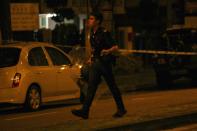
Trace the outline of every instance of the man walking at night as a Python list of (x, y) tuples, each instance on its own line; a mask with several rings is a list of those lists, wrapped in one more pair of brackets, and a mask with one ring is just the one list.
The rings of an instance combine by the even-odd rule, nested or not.
[(112, 116), (116, 118), (124, 116), (127, 112), (124, 106), (122, 99), (121, 94), (115, 82), (115, 80), (112, 71), (112, 67), (115, 57), (111, 54), (119, 49), (115, 42), (112, 38), (111, 34), (105, 28), (101, 27), (101, 25), (103, 18), (102, 14), (98, 12), (94, 12), (90, 14), (88, 21), (88, 23), (91, 29), (90, 41), (92, 50), (92, 55), (90, 59), (88, 62), (90, 65), (89, 73), (88, 88), (87, 97), (86, 97), (84, 102), (82, 108), (78, 110), (72, 110), (72, 113), (76, 116), (81, 117), (84, 119), (88, 119), (90, 107), (94, 98), (94, 97), (102, 76), (106, 82), (109, 88), (112, 93), (117, 106), (117, 112)]

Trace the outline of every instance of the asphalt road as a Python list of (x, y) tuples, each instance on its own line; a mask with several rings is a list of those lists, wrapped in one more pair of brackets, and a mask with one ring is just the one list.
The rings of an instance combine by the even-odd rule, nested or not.
[(115, 119), (111, 116), (116, 112), (116, 107), (111, 96), (104, 99), (96, 98), (92, 106), (90, 114), (90, 118), (88, 120), (84, 120), (76, 117), (71, 114), (72, 109), (80, 108), (81, 105), (76, 101), (65, 102), (61, 103), (57, 103), (53, 105), (44, 106), (41, 111), (33, 112), (23, 112), (20, 108), (6, 109), (1, 108), (0, 113), (0, 131), (16, 131), (14, 130), (22, 131), (40, 131), (44, 130), (51, 131), (56, 130), (60, 131), (65, 130), (115, 130), (163, 130), (180, 129), (180, 127), (195, 127), (197, 120), (197, 88), (191, 88), (190, 89), (184, 88), (181, 89), (172, 90), (148, 91), (127, 93), (127, 94), (123, 96), (126, 107), (128, 111), (125, 117), (119, 119)]

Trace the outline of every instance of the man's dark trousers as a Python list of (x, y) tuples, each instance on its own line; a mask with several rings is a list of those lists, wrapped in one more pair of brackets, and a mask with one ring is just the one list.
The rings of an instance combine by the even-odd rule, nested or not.
[(101, 75), (104, 78), (112, 94), (117, 106), (118, 110), (122, 111), (126, 110), (125, 109), (122, 99), (121, 94), (115, 82), (114, 76), (112, 72), (112, 64), (110, 63), (100, 61), (102, 60), (96, 59), (95, 59), (90, 67), (89, 76), (89, 82), (87, 96), (84, 102), (82, 109), (84, 112), (88, 113), (93, 100), (96, 93), (96, 91), (101, 80)]

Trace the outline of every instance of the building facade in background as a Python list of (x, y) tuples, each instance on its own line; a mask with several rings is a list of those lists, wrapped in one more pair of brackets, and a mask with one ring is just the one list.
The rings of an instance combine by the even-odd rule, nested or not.
[[(117, 38), (121, 48), (125, 48), (130, 49), (135, 48), (133, 45), (133, 40), (136, 34), (141, 34), (141, 32), (144, 32), (144, 29), (151, 30), (163, 30), (174, 25), (186, 26), (196, 26), (196, 15), (191, 15), (191, 14), (195, 14), (196, 7), (197, 3), (195, 0), (190, 0), (186, 1), (182, 0), (100, 0), (100, 5), (99, 9), (103, 12), (104, 16), (104, 20), (103, 25), (114, 33)], [(72, 22), (79, 26), (78, 27), (81, 32), (85, 27), (85, 21), (89, 12), (91, 12), (91, 0), (68, 0), (66, 7), (68, 8), (72, 8), (77, 16)], [(52, 12), (52, 10), (47, 7), (46, 3), (42, 2), (41, 11), (43, 13)], [(190, 12), (190, 16), (188, 13)]]
[[(136, 47), (133, 45), (135, 36), (142, 34), (147, 31), (164, 30), (168, 27), (172, 27), (174, 25), (186, 26), (191, 27), (197, 27), (196, 22), (197, 24), (197, 4), (196, 0), (27, 0), (8, 0), (10, 1), (3, 0), (4, 2), (9, 3), (7, 2), (14, 3), (19, 2), (21, 3), (30, 2), (39, 3), (39, 18), (38, 22), (39, 26), (37, 30), (33, 30), (24, 34), (31, 34), (36, 31), (41, 29), (43, 30), (47, 30), (45, 37), (50, 37), (49, 32), (55, 28), (59, 23), (54, 22), (52, 18), (55, 14), (55, 10), (59, 8), (64, 8), (71, 9), (75, 13), (75, 17), (71, 19), (64, 19), (64, 23), (69, 24), (75, 24), (79, 30), (79, 32), (83, 32), (88, 14), (91, 12), (92, 8), (94, 2), (100, 2), (98, 9), (103, 12), (104, 17), (104, 21), (103, 23), (106, 28), (112, 32), (118, 41), (120, 47), (123, 48), (132, 49)], [(9, 21), (8, 10), (6, 17), (3, 8), (1, 8), (1, 24), (2, 39), (11, 39), (9, 36), (12, 31), (12, 40), (16, 34), (20, 36), (21, 32), (13, 32), (8, 25)], [(44, 38), (48, 41), (51, 41), (51, 38)], [(6, 22), (2, 22), (5, 20), (6, 18)], [(34, 35), (30, 35), (31, 38)], [(10, 21), (12, 26), (12, 21)], [(7, 22), (6, 29), (5, 26)], [(58, 4), (58, 6), (55, 5)]]

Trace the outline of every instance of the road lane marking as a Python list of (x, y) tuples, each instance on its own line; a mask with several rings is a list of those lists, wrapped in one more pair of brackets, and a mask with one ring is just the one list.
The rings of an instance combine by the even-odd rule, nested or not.
[(23, 119), (35, 117), (47, 115), (54, 114), (58, 113), (56, 112), (52, 112), (48, 113), (39, 114), (35, 115), (37, 114), (32, 115), (22, 116), (12, 118), (8, 118), (4, 120), (9, 121), (20, 119)]
[(149, 100), (153, 99), (157, 99), (159, 97), (157, 96), (152, 96), (148, 97), (150, 96), (146, 96), (144, 97), (137, 97), (132, 99), (132, 101), (137, 101), (148, 100), (149, 98)]

